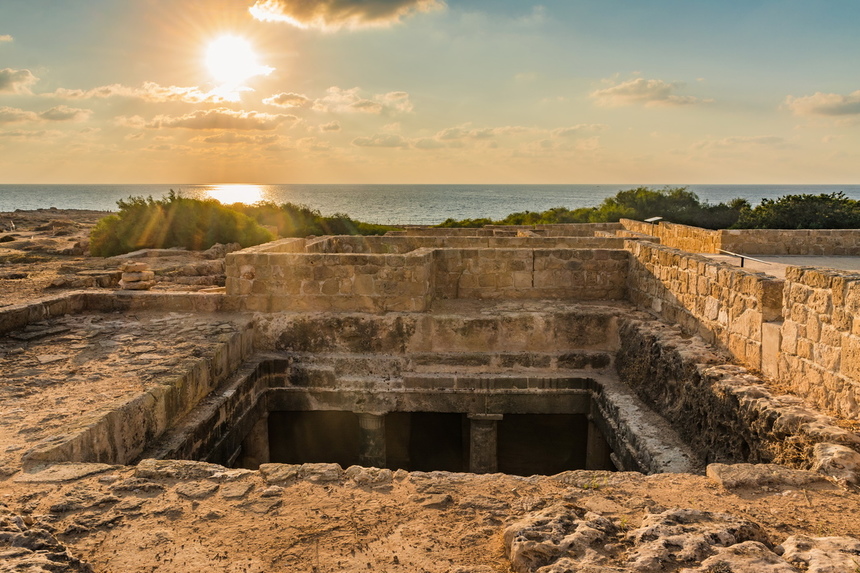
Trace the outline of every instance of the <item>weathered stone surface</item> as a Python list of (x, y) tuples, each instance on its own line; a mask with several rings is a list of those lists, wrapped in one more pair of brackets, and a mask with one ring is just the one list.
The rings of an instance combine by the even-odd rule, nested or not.
[(792, 566), (762, 543), (755, 541), (747, 541), (727, 547), (716, 548), (716, 554), (704, 560), (699, 567), (682, 569), (679, 573), (799, 573), (800, 570)]
[(271, 464), (260, 464), (259, 471), (267, 483), (271, 485), (281, 485), (295, 482), (299, 477), (300, 465), (269, 463)]
[[(562, 571), (563, 564), (574, 560), (579, 565), (599, 565), (607, 562), (609, 557), (605, 550), (607, 539), (616, 532), (616, 527), (606, 518), (568, 504), (557, 504), (541, 511), (528, 515), (505, 529), (503, 537), (507, 554), (511, 562), (512, 569), (518, 573), (531, 573), (535, 571)], [(556, 569), (542, 569), (557, 564)]]
[(750, 464), (743, 463), (730, 465), (724, 464), (710, 464), (707, 468), (707, 476), (727, 489), (742, 487), (750, 487), (757, 488), (768, 485), (783, 485), (798, 487), (818, 483), (826, 483), (826, 479), (821, 475), (811, 471), (797, 470), (774, 464)]
[(13, 481), (31, 483), (41, 483), (59, 482), (75, 480), (87, 476), (113, 470), (119, 466), (104, 464), (97, 464), (77, 463), (71, 462), (69, 463), (58, 463), (30, 472), (22, 472), (13, 477)]
[(822, 537), (790, 536), (781, 546), (783, 559), (795, 565), (802, 570), (808, 573), (852, 573), (860, 569), (860, 540), (850, 537)]
[(313, 482), (336, 482), (342, 479), (344, 472), (340, 465), (335, 463), (307, 463), (300, 466), (299, 476), (303, 479)]
[(370, 468), (354, 465), (347, 468), (344, 472), (344, 477), (353, 480), (356, 484), (364, 486), (367, 485), (375, 485), (391, 483), (393, 479), (393, 473), (390, 469)]
[(855, 450), (839, 444), (823, 443), (817, 443), (813, 450), (814, 463), (812, 469), (837, 479), (843, 482), (855, 485), (860, 485), (860, 454)]
[(727, 547), (746, 541), (768, 542), (766, 535), (760, 526), (752, 522), (729, 515), (688, 509), (672, 509), (659, 514), (647, 515), (643, 520), (640, 528), (630, 532), (627, 536), (636, 546), (629, 554), (628, 562), (632, 570), (641, 572), (662, 571), (669, 567), (687, 564), (692, 565), (706, 559), (715, 552), (715, 546)]
[(208, 478), (224, 471), (224, 466), (188, 460), (165, 460), (147, 459), (141, 461), (135, 468), (135, 477), (146, 479), (162, 480), (171, 479), (195, 479)]
[(194, 482), (184, 482), (177, 485), (175, 492), (182, 497), (195, 500), (204, 499), (212, 495), (219, 489), (219, 485), (216, 483)]

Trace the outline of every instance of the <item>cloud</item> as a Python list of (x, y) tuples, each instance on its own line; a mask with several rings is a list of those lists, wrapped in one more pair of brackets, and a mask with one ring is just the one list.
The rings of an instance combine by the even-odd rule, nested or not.
[(21, 140), (42, 140), (53, 141), (62, 135), (62, 132), (54, 130), (0, 130), (0, 138), (5, 138)]
[(263, 103), (285, 108), (302, 108), (311, 106), (314, 102), (309, 98), (301, 94), (282, 92), (284, 93), (277, 94), (263, 100)]
[(796, 98), (790, 95), (786, 99), (785, 104), (795, 115), (804, 116), (814, 115), (835, 116), (855, 115), (860, 114), (860, 89), (847, 95), (835, 94), (826, 94), (819, 91), (812, 95)]
[(45, 111), (39, 114), (39, 117), (47, 121), (85, 121), (91, 116), (92, 112), (91, 110), (81, 109), (60, 105)]
[(319, 130), (323, 132), (336, 132), (341, 130), (341, 126), (339, 122), (333, 121), (328, 123), (320, 125)]
[(215, 135), (193, 139), (194, 141), (212, 144), (243, 144), (266, 145), (276, 143), (280, 140), (280, 136), (275, 134), (267, 135), (249, 135), (239, 134), (232, 132), (223, 132)]
[(253, 111), (236, 111), (225, 108), (218, 108), (209, 110), (199, 110), (180, 116), (159, 115), (145, 125), (151, 128), (180, 128), (201, 130), (216, 129), (243, 130), (258, 130), (267, 131), (276, 129), (284, 123), (296, 121), (297, 117), (292, 115), (278, 114), (270, 114)]
[(134, 116), (118, 116), (114, 118), (114, 123), (119, 126), (123, 127), (127, 127), (135, 129), (142, 129), (146, 127), (147, 123), (145, 119), (140, 116), (136, 115)]
[(418, 12), (427, 12), (445, 7), (445, 2), (438, 0), (258, 0), (249, 10), (253, 17), (262, 21), (284, 22), (300, 28), (309, 28), (325, 30), (352, 29), (368, 27), (384, 27), (399, 23), (403, 18)]
[(615, 107), (640, 104), (650, 107), (659, 106), (677, 106), (708, 103), (712, 100), (703, 100), (690, 96), (681, 96), (673, 93), (685, 84), (678, 82), (667, 83), (661, 80), (650, 80), (643, 78), (636, 78), (602, 89), (594, 91), (589, 95), (600, 105), (608, 107)]
[(13, 37), (10, 35), (0, 35), (0, 44), (13, 42)]
[(0, 93), (18, 93), (27, 94), (32, 93), (28, 87), (39, 80), (28, 69), (17, 70), (9, 68), (0, 70)]
[(0, 107), (0, 123), (30, 122), (43, 120), (52, 122), (67, 121), (83, 121), (89, 118), (92, 112), (88, 110), (74, 108), (70, 108), (66, 106), (57, 106), (41, 113), (37, 113), (16, 108), (6, 107)]
[(379, 114), (407, 113), (414, 110), (408, 92), (398, 91), (373, 95), (370, 99), (362, 96), (360, 88), (343, 89), (336, 86), (328, 88), (326, 96), (315, 101), (313, 107), (316, 111), (327, 112), (345, 112)]
[(782, 148), (786, 146), (788, 142), (785, 138), (777, 136), (733, 136), (720, 139), (701, 141), (694, 144), (692, 148), (702, 150), (712, 150), (744, 148), (756, 147), (757, 148)]
[(11, 123), (31, 121), (36, 121), (40, 118), (36, 113), (15, 108), (7, 107), (0, 107), (0, 124), (5, 123)]
[(154, 103), (176, 102), (191, 103), (223, 103), (238, 100), (238, 91), (246, 91), (242, 89), (223, 91), (217, 89), (205, 93), (197, 87), (162, 86), (154, 82), (144, 82), (141, 87), (136, 88), (117, 84), (101, 86), (87, 90), (59, 88), (54, 92), (42, 95), (74, 100), (89, 99), (103, 99), (113, 97), (126, 97), (139, 99)]
[(557, 128), (552, 130), (551, 133), (554, 137), (564, 138), (577, 137), (591, 133), (601, 131), (608, 127), (604, 124), (579, 124), (574, 126)]
[(376, 134), (371, 137), (361, 137), (355, 138), (352, 142), (353, 145), (361, 147), (405, 148), (409, 146), (408, 141), (401, 136), (396, 134)]

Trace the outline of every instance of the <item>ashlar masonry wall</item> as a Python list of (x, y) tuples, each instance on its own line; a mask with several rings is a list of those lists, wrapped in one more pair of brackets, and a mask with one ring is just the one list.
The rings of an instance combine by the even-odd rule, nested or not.
[(782, 316), (783, 281), (761, 273), (753, 273), (697, 255), (643, 241), (628, 241), (625, 246), (632, 253), (628, 278), (628, 297), (636, 305), (653, 311), (667, 321), (677, 324), (688, 334), (698, 334), (706, 341), (728, 350), (737, 361), (746, 366), (760, 371), (769, 358), (763, 351), (763, 324), (773, 321), (779, 321)]
[(784, 322), (780, 331), (781, 340), (778, 361), (779, 378), (791, 385), (794, 390), (820, 407), (829, 409), (849, 418), (860, 418), (860, 273), (851, 273), (812, 268), (788, 267), (784, 295)]
[[(629, 254), (624, 249), (526, 248), (530, 241), (537, 246), (557, 243), (560, 239), (523, 239), (522, 248), (420, 248), (404, 253), (399, 252), (408, 244), (398, 241), (375, 244), (338, 238), (339, 243), (327, 240), (289, 239), (229, 254), (226, 263), (228, 297), (242, 310), (265, 312), (290, 311), (350, 311), (371, 312), (427, 310), (434, 298), (523, 299), (545, 298), (577, 300), (620, 299), (625, 296)], [(587, 242), (617, 244), (617, 239), (581, 239)], [(391, 254), (367, 252), (389, 247), (396, 252)], [(363, 252), (331, 252), (339, 247)]]

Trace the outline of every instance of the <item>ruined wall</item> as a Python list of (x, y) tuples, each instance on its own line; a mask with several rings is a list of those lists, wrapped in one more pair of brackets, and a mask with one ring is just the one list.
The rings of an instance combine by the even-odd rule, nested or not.
[(757, 255), (840, 255), (860, 256), (860, 229), (807, 229), (799, 230), (777, 229), (745, 229), (711, 230), (661, 221), (653, 225), (648, 223), (627, 219), (621, 219), (621, 223), (626, 230), (658, 237), (663, 245), (695, 253), (718, 253), (720, 249), (740, 254)]
[(860, 274), (812, 268), (788, 267), (786, 275), (786, 286), (784, 296), (785, 318), (780, 332), (781, 338), (778, 368), (780, 378), (791, 385), (794, 390), (821, 408), (829, 409), (849, 418), (860, 418)]
[(237, 295), (242, 310), (270, 312), (287, 311), (424, 311), (432, 299), (434, 277), (432, 272), (433, 252), (428, 249), (420, 249), (404, 255), (358, 254), (309, 254), (254, 252), (242, 251), (228, 255), (226, 265), (228, 295)]
[(440, 298), (462, 298), (507, 299), (538, 298), (584, 300), (619, 299), (625, 296), (628, 253), (619, 250), (589, 249), (441, 249), (436, 251), (436, 295)]
[(860, 437), (835, 425), (835, 420), (806, 408), (801, 399), (793, 396), (773, 396), (759, 378), (738, 366), (726, 365), (699, 340), (687, 337), (674, 328), (660, 323), (626, 320), (619, 326), (620, 349), (616, 356), (616, 367), (621, 378), (668, 420), (704, 463), (723, 462), (774, 462), (806, 468), (814, 464), (814, 447), (816, 443), (837, 443), (860, 451)]
[(632, 255), (628, 279), (628, 297), (636, 305), (653, 311), (669, 322), (677, 324), (688, 334), (698, 334), (708, 342), (726, 349), (741, 363), (755, 369), (762, 369), (762, 323), (781, 319), (783, 281), (768, 276), (762, 273), (753, 273), (697, 255), (685, 253), (668, 247), (647, 242), (627, 241), (626, 246)]
[(401, 231), (390, 231), (385, 236), (432, 236), (449, 237), (480, 236), (514, 236), (521, 231), (531, 231), (543, 236), (592, 237), (598, 231), (614, 231), (622, 228), (621, 223), (573, 223), (569, 224), (537, 225), (487, 225), (481, 228), (444, 228), (420, 226), (408, 227)]
[(854, 229), (843, 230), (819, 229), (789, 230), (781, 229), (746, 229), (742, 230), (721, 230), (721, 248), (728, 251), (744, 254), (757, 255), (845, 255), (856, 256), (860, 255), (860, 230)]
[(553, 249), (567, 248), (572, 249), (588, 249), (598, 248), (623, 249), (623, 239), (603, 237), (538, 236), (532, 237), (460, 236), (456, 237), (428, 236), (375, 236), (371, 237), (353, 236), (332, 236), (309, 240), (306, 246), (306, 253), (357, 253), (404, 254), (421, 248), (484, 249), (515, 249), (530, 248)]
[(661, 244), (693, 253), (717, 253), (722, 244), (722, 231), (716, 231), (690, 226), (665, 222), (653, 224), (627, 219), (621, 219), (620, 222), (624, 229), (641, 234), (658, 237)]

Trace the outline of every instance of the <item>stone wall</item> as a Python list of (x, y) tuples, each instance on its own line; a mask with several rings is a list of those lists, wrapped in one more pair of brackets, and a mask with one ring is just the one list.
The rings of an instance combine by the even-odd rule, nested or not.
[(761, 379), (741, 367), (726, 364), (700, 341), (686, 336), (673, 327), (653, 322), (626, 320), (620, 326), (620, 349), (616, 357), (616, 367), (621, 378), (668, 420), (704, 463), (721, 462), (775, 462), (806, 468), (814, 464), (816, 443), (836, 443), (860, 451), (860, 437), (836, 425), (833, 419), (808, 409), (799, 397), (771, 395)]
[[(625, 296), (628, 252), (620, 249), (570, 248), (571, 244), (620, 245), (620, 240), (612, 238), (455, 238), (444, 241), (431, 237), (398, 237), (369, 238), (355, 237), (328, 237), (300, 242), (293, 240), (276, 242), (272, 251), (259, 247), (229, 254), (226, 261), (226, 286), (229, 299), (238, 309), (261, 312), (300, 311), (350, 311), (371, 312), (427, 310), (434, 298), (521, 299), (568, 299), (575, 300), (620, 299)], [(432, 248), (419, 246), (423, 244), (470, 244), (476, 241), (481, 245), (492, 243), (493, 248)], [(380, 254), (372, 251), (390, 249), (394, 253)], [(499, 248), (502, 243), (522, 248)], [(301, 247), (308, 250), (304, 254), (295, 250)], [(553, 248), (534, 248), (550, 244)]]
[(728, 350), (737, 361), (757, 370), (762, 368), (763, 323), (781, 320), (783, 281), (761, 273), (753, 273), (697, 255), (647, 242), (629, 241), (625, 245), (632, 255), (628, 279), (628, 297), (636, 306), (653, 311), (668, 322), (678, 324), (687, 334), (698, 334), (708, 342)]
[(717, 253), (721, 250), (750, 255), (805, 255), (860, 256), (860, 229), (808, 229), (800, 230), (778, 229), (746, 229), (712, 230), (661, 221), (653, 225), (648, 223), (627, 219), (620, 219), (625, 230), (659, 237), (661, 244), (694, 253)]
[(716, 231), (690, 226), (665, 222), (653, 224), (622, 218), (620, 222), (624, 229), (637, 233), (658, 237), (661, 244), (693, 253), (717, 253), (721, 246), (722, 231)]
[(527, 237), (467, 236), (448, 237), (438, 236), (375, 236), (370, 237), (354, 236), (339, 236), (323, 237), (307, 241), (305, 252), (312, 253), (342, 254), (349, 253), (404, 254), (421, 248), (484, 249), (517, 249), (530, 248), (553, 249), (623, 249), (623, 239), (616, 237), (575, 237), (556, 235)]
[(516, 236), (518, 232), (527, 231), (534, 232), (539, 235), (548, 236), (591, 237), (598, 231), (608, 231), (613, 232), (622, 228), (621, 223), (572, 223), (570, 224), (536, 225), (487, 225), (481, 228), (446, 228), (419, 226), (408, 227), (400, 231), (391, 231), (385, 236), (429, 236), (452, 237), (477, 236)]
[(786, 275), (786, 286), (784, 294), (784, 322), (780, 330), (781, 341), (778, 362), (779, 377), (791, 385), (792, 389), (818, 406), (838, 413), (849, 418), (860, 418), (860, 274), (812, 268), (788, 267)]
[(856, 229), (841, 230), (821, 229), (789, 230), (781, 229), (746, 229), (742, 230), (721, 230), (721, 249), (742, 254), (757, 255), (805, 255), (860, 256), (860, 230)]
[(437, 298), (517, 299), (532, 298), (583, 300), (622, 299), (625, 295), (628, 254), (624, 251), (600, 249), (438, 249), (436, 253), (435, 279)]

